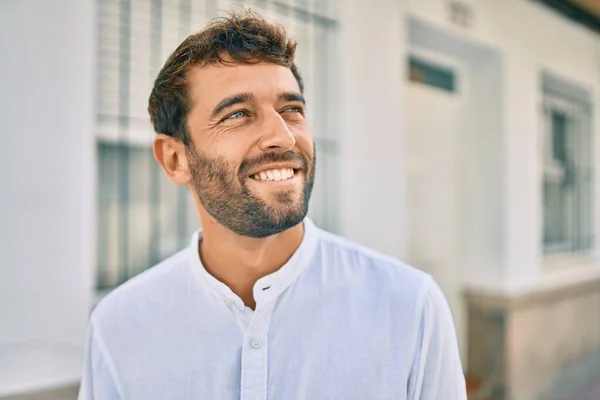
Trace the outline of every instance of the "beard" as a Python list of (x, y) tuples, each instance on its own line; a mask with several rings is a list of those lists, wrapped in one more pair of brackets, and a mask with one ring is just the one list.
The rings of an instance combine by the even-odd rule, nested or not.
[[(313, 151), (312, 163), (305, 157), (290, 150), (281, 153), (273, 152), (265, 153), (253, 159), (245, 160), (237, 171), (234, 165), (222, 157), (211, 157), (199, 152), (192, 145), (185, 147), (194, 189), (201, 203), (208, 213), (219, 223), (239, 235), (257, 238), (264, 238), (286, 230), (302, 222), (307, 215), (309, 202), (314, 183), (316, 150)], [(248, 188), (249, 173), (264, 164), (275, 162), (296, 162), (302, 166), (303, 187), (300, 194), (294, 189), (277, 191), (268, 199), (263, 199)]]

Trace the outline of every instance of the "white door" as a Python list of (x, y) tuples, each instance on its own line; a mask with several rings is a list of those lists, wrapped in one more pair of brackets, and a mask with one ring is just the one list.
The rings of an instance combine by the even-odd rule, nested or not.
[(462, 296), (464, 276), (460, 260), (460, 228), (461, 224), (459, 194), (461, 178), (458, 161), (461, 132), (467, 128), (466, 99), (466, 78), (460, 65), (450, 60), (441, 60), (438, 56), (417, 54), (414, 58), (427, 64), (440, 66), (453, 73), (455, 85), (454, 92), (411, 80), (407, 84), (407, 128), (406, 149), (407, 193), (409, 228), (408, 252), (410, 261), (413, 265), (432, 275), (444, 292), (450, 305), (456, 326), (463, 360), (466, 348), (466, 310)]

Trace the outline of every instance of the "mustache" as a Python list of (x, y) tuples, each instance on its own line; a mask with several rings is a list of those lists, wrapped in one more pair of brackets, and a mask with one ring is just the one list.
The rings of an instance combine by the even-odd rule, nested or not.
[(246, 176), (253, 170), (264, 164), (279, 162), (292, 162), (300, 164), (305, 172), (309, 165), (309, 161), (302, 155), (289, 150), (283, 152), (274, 152), (264, 153), (254, 158), (242, 162), (239, 172), (241, 176)]

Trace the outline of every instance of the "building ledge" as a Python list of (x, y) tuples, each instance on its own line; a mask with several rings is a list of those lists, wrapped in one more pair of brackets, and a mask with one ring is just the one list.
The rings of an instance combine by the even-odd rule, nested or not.
[(536, 281), (511, 285), (504, 285), (472, 284), (467, 287), (466, 292), (467, 298), (471, 304), (479, 304), (487, 308), (496, 305), (501, 308), (522, 306), (570, 296), (579, 296), (591, 291), (600, 290), (600, 264), (574, 260), (575, 264), (559, 270), (548, 270)]
[(28, 393), (64, 386), (73, 385), (79, 382), (83, 360), (83, 348), (63, 343), (51, 343), (43, 341), (29, 341), (27, 342), (4, 344), (0, 345), (0, 397)]

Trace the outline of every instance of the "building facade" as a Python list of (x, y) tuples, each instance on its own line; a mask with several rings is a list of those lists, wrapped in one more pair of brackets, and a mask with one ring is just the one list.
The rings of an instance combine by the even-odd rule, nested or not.
[[(282, 23), (299, 42), (298, 64), (305, 77), (310, 120), (319, 154), (318, 176), (310, 213), (317, 225), (403, 260), (432, 274), (445, 292), (454, 316), (466, 373), (489, 398), (536, 399), (572, 364), (600, 348), (600, 268), (598, 261), (600, 214), (596, 208), (600, 195), (600, 122), (600, 34), (594, 30), (594, 9), (583, 0), (568, 2), (589, 19), (578, 19), (544, 0), (377, 0), (373, 2), (330, 0), (257, 0), (245, 2), (218, 0), (64, 0), (48, 3), (27, 0), (0, 5), (0, 50), (9, 62), (0, 66), (3, 76), (12, 77), (0, 91), (1, 183), (7, 194), (0, 201), (2, 243), (0, 265), (0, 395), (77, 382), (80, 371), (83, 339), (90, 309), (104, 293), (184, 246), (199, 224), (186, 189), (173, 186), (156, 166), (150, 151), (153, 132), (146, 113), (146, 103), (156, 72), (181, 40), (233, 6), (251, 6), (268, 19)], [(572, 388), (573, 392), (589, 378), (583, 376)]]

